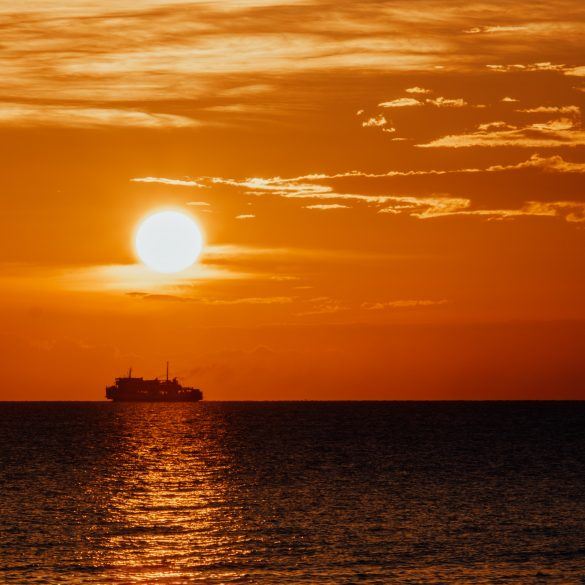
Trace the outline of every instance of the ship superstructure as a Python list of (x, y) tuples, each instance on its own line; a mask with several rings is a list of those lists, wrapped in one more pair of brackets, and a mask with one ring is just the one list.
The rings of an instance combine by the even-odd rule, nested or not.
[(167, 371), (165, 380), (153, 379), (144, 379), (141, 377), (133, 377), (131, 367), (127, 377), (120, 377), (115, 379), (115, 385), (106, 387), (106, 398), (113, 401), (142, 402), (191, 402), (203, 400), (203, 394), (199, 389), (183, 386), (178, 382), (177, 378), (169, 379), (169, 366), (167, 361)]

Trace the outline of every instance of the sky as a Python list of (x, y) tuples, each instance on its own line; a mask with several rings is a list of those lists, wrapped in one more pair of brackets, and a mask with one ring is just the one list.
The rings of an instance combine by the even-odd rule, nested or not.
[[(0, 348), (3, 367), (0, 400), (102, 400), (105, 386), (132, 367), (136, 375), (163, 376), (167, 359), (182, 382), (201, 388), (209, 400), (272, 400), (585, 399), (585, 188), (585, 132), (583, 128), (585, 8), (578, 0), (466, 2), (416, 1), (225, 0), (221, 2), (150, 0), (79, 0), (71, 6), (52, 0), (1, 4), (0, 89)], [(154, 273), (137, 260), (133, 237), (142, 218), (166, 208), (190, 213), (204, 232), (205, 247), (198, 263), (174, 276)]]

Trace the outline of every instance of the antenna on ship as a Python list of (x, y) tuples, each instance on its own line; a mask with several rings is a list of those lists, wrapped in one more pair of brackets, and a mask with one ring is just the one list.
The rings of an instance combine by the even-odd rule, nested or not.
[(166, 365), (166, 379), (168, 382), (169, 378), (169, 363), (167, 360)]
[(131, 378), (132, 376), (132, 367), (130, 367), (129, 370), (128, 378)]

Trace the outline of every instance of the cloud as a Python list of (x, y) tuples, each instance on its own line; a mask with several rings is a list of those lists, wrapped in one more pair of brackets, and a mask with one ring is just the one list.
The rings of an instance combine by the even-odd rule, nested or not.
[(167, 178), (151, 177), (138, 177), (136, 178), (131, 178), (130, 181), (132, 182), (147, 183), (155, 183), (168, 185), (175, 186), (182, 186), (193, 187), (206, 188), (207, 186), (197, 181), (190, 180), (176, 179)]
[[(539, 154), (534, 154), (527, 159), (504, 165), (494, 165), (482, 168), (463, 168), (447, 170), (411, 170), (370, 173), (357, 170), (330, 174), (316, 173), (294, 177), (253, 177), (242, 179), (215, 177), (196, 177), (194, 181), (212, 186), (221, 185), (239, 190), (243, 194), (258, 196), (269, 196), (301, 201), (304, 208), (323, 211), (350, 208), (349, 202), (371, 209), (376, 213), (408, 217), (423, 220), (443, 217), (464, 216), (484, 218), (488, 220), (512, 219), (524, 216), (557, 217), (570, 222), (581, 222), (583, 205), (578, 202), (558, 200), (539, 202), (527, 202), (516, 208), (477, 208), (470, 198), (441, 194), (426, 195), (378, 194), (339, 191), (333, 184), (326, 183), (340, 179), (361, 179), (449, 175), (515, 172), (531, 170), (537, 172), (578, 174), (585, 173), (585, 163), (569, 161), (558, 155), (546, 157)], [(517, 132), (513, 127), (504, 122), (485, 123), (478, 132), (484, 135)], [(551, 127), (556, 132), (566, 127), (564, 123), (558, 125), (546, 123), (538, 126), (548, 131)], [(241, 214), (238, 219), (253, 218), (254, 214)]]
[(218, 94), (222, 97), (227, 97), (234, 98), (232, 97), (255, 96), (272, 91), (274, 86), (264, 83), (260, 84), (256, 83), (257, 84), (246, 84), (220, 90)]
[[(36, 0), (1, 9), (3, 56), (0, 60), (0, 68), (4, 81), (0, 95), (41, 99), (121, 101), (163, 100), (218, 95), (245, 96), (273, 90), (272, 83), (263, 83), (259, 76), (283, 76), (323, 70), (370, 71), (405, 70), (430, 70), (440, 62), (451, 59), (452, 42), (446, 35), (421, 33), (409, 24), (416, 11), (403, 9), (391, 17), (394, 34), (388, 35), (388, 14), (383, 10), (375, 11), (342, 4), (325, 11), (320, 3), (291, 0), (279, 2), (242, 0), (221, 2), (149, 0), (137, 3), (124, 0), (115, 3), (81, 0), (70, 8), (54, 0)], [(449, 10), (438, 19), (452, 18)], [(227, 81), (239, 87), (225, 87)]]
[(295, 300), (291, 297), (283, 296), (261, 297), (248, 297), (232, 299), (222, 299), (202, 297), (193, 297), (186, 295), (184, 296), (172, 294), (164, 294), (140, 292), (129, 292), (125, 295), (149, 301), (163, 301), (188, 302), (207, 305), (218, 306), (241, 305), (261, 305), (284, 304), (290, 303)]
[(425, 299), (421, 300), (415, 299), (406, 299), (404, 300), (383, 301), (375, 302), (366, 302), (362, 303), (361, 308), (367, 310), (381, 310), (386, 309), (409, 308), (427, 307), (444, 305), (448, 303), (447, 299), (435, 300), (431, 300)]
[(338, 209), (343, 209), (350, 208), (346, 205), (340, 204), (312, 204), (314, 205), (303, 206), (307, 209), (329, 210)]
[(381, 114), (377, 116), (369, 118), (367, 121), (362, 122), (362, 127), (379, 127), (384, 126), (387, 124), (387, 120), (384, 115)]
[[(375, 195), (336, 192), (330, 185), (312, 185), (306, 182), (306, 177), (301, 177), (299, 182), (295, 179), (283, 179), (279, 178), (245, 180), (239, 185), (256, 185), (260, 191), (275, 196), (293, 199), (334, 200), (334, 204), (326, 204), (318, 203), (305, 206), (314, 209), (336, 209), (347, 207), (340, 201), (353, 201), (373, 207), (379, 214), (404, 215), (423, 220), (452, 216), (477, 216), (492, 220), (503, 219), (511, 219), (522, 216), (535, 216), (558, 217), (570, 222), (581, 221), (585, 204), (571, 201), (529, 202), (516, 209), (485, 209), (475, 208), (469, 198), (446, 195), (414, 196), (408, 195)], [(585, 172), (585, 164), (568, 162), (560, 157), (544, 158), (534, 154), (529, 160), (520, 163), (504, 166), (493, 166), (483, 170), (469, 169), (454, 172), (496, 172), (511, 171), (534, 168), (550, 172)], [(238, 185), (237, 181), (229, 180), (231, 185)], [(332, 175), (327, 178), (339, 177), (341, 175)], [(373, 176), (365, 173), (361, 177)], [(357, 176), (354, 172), (348, 176)], [(319, 175), (321, 181), (323, 176)]]
[[(556, 70), (568, 75), (583, 76), (581, 67), (553, 64), (573, 61), (577, 44), (579, 15), (576, 1), (562, 8), (518, 2), (512, 15), (506, 2), (499, 0), (479, 10), (477, 4), (458, 5), (446, 2), (349, 2), (327, 3), (304, 0), (226, 0), (221, 2), (156, 0), (105, 2), (82, 0), (69, 5), (52, 0), (37, 0), (0, 7), (2, 41), (0, 98), (13, 102), (51, 102), (53, 110), (44, 117), (29, 111), (17, 117), (27, 123), (49, 120), (50, 125), (81, 126), (194, 127), (202, 120), (230, 111), (230, 124), (239, 114), (250, 126), (288, 108), (284, 94), (294, 87), (293, 102), (301, 108), (333, 95), (319, 83), (302, 83), (310, 75), (338, 92), (345, 91), (347, 80), (359, 72), (366, 92), (379, 91), (379, 74), (387, 76), (391, 87), (405, 87), (404, 72), (424, 86), (407, 87), (405, 95), (415, 99), (430, 92), (419, 73), (464, 75), (485, 65), (486, 54), (491, 56), (493, 70)], [(503, 33), (527, 29), (548, 34), (545, 45)], [(404, 98), (388, 102), (390, 108), (421, 105)], [(264, 104), (257, 103), (260, 95), (269, 94)], [(544, 51), (550, 62), (538, 56)], [(463, 29), (476, 36), (461, 35)], [(157, 104), (153, 114), (148, 104)], [(240, 114), (255, 111), (255, 117)], [(532, 22), (524, 22), (526, 12)], [(97, 114), (91, 110), (111, 110)]]
[(570, 66), (560, 63), (554, 63), (546, 61), (548, 62), (541, 62), (525, 64), (489, 64), (485, 66), (492, 71), (501, 72), (536, 72), (549, 71), (561, 73), (566, 76), (583, 77), (585, 76), (585, 66)]
[[(357, 308), (367, 311), (374, 311), (429, 307), (434, 306), (440, 306), (446, 304), (448, 301), (444, 299), (439, 300), (415, 299), (367, 302), (361, 303)], [(309, 299), (310, 308), (296, 314), (302, 316), (339, 313), (340, 312), (350, 310), (352, 307), (339, 299), (323, 296)]]
[[(380, 214), (405, 215), (422, 220), (452, 216), (478, 216), (490, 219), (509, 219), (522, 216), (537, 216), (560, 217), (572, 222), (581, 221), (585, 203), (561, 201), (543, 202), (528, 202), (518, 209), (474, 209), (471, 199), (446, 195), (417, 196), (391, 195), (372, 195), (335, 192), (331, 186), (316, 186), (322, 188), (309, 192), (304, 185), (298, 191), (294, 190), (295, 185), (288, 183), (285, 191), (276, 186), (275, 181), (284, 181), (278, 177), (277, 179), (267, 179), (261, 190), (276, 196), (288, 198), (338, 200), (336, 201), (350, 200), (373, 206)], [(506, 167), (490, 167), (487, 172), (498, 172), (504, 170), (517, 170), (523, 168), (545, 168), (550, 163), (548, 170), (563, 171), (565, 162), (561, 158), (543, 159), (534, 157), (525, 163)], [(310, 208), (319, 209), (335, 209), (346, 206), (338, 203), (333, 207), (329, 204), (316, 204)], [(257, 185), (261, 182), (257, 179), (253, 182)], [(583, 172), (581, 167), (574, 172)], [(271, 183), (272, 189), (265, 188)]]
[(540, 106), (531, 108), (519, 109), (515, 111), (525, 113), (547, 113), (560, 114), (580, 116), (580, 108), (575, 105), (566, 105), (564, 106)]
[(103, 108), (38, 104), (25, 104), (4, 102), (0, 104), (0, 125), (25, 127), (42, 126), (64, 126), (78, 128), (120, 127), (132, 127), (158, 129), (167, 128), (181, 128), (194, 127), (200, 125), (199, 121), (183, 116), (159, 113), (152, 113), (131, 109)]
[(430, 99), (430, 98), (423, 101), (413, 98), (406, 97), (380, 103), (378, 105), (385, 108), (399, 108), (421, 106), (426, 104), (438, 107), (463, 107), (468, 105), (466, 101), (460, 98), (453, 99), (440, 96), (439, 97)]
[(212, 210), (208, 208), (211, 206), (210, 203), (203, 201), (189, 201), (185, 204), (193, 207), (197, 207), (200, 212), (212, 213)]
[(425, 103), (431, 104), (438, 107), (463, 107), (468, 105), (466, 101), (460, 98), (455, 99), (451, 99), (442, 97), (438, 97), (434, 99), (427, 99)]
[(399, 98), (394, 100), (383, 102), (378, 104), (380, 107), (389, 108), (410, 107), (423, 105), (423, 103), (416, 99), (412, 98)]
[(389, 213), (395, 215), (404, 213), (420, 219), (427, 219), (451, 216), (473, 216), (484, 217), (491, 220), (499, 220), (530, 216), (535, 217), (557, 217), (571, 223), (585, 222), (585, 203), (572, 201), (528, 201), (519, 209), (481, 209), (473, 208), (471, 200), (463, 198), (455, 198), (447, 196), (434, 197), (392, 197), (390, 206), (380, 209), (378, 213)]
[[(288, 178), (284, 177), (255, 177), (240, 179), (217, 177), (197, 177), (191, 182), (183, 182), (180, 186), (191, 187), (222, 185), (241, 190), (244, 194), (257, 196), (262, 194), (289, 199), (312, 200), (317, 203), (303, 205), (307, 209), (324, 210), (342, 209), (349, 207), (344, 203), (351, 201), (376, 207), (386, 206), (380, 209), (380, 213), (406, 214), (422, 219), (459, 212), (469, 214), (471, 203), (468, 198), (456, 198), (440, 196), (409, 197), (389, 194), (371, 194), (339, 192), (331, 185), (323, 182), (341, 179), (368, 179), (406, 177), (512, 172), (532, 169), (549, 173), (585, 173), (585, 163), (569, 161), (558, 155), (549, 157), (533, 154), (529, 159), (505, 165), (494, 165), (482, 168), (459, 168), (448, 170), (393, 170), (377, 173), (373, 173), (356, 170), (331, 174), (317, 173)], [(481, 134), (494, 133), (498, 134), (510, 132), (510, 126), (503, 122), (495, 122), (482, 125)], [(247, 213), (236, 216), (237, 219), (253, 219), (256, 214)], [(502, 215), (499, 211), (493, 212), (480, 211), (475, 214)], [(207, 208), (208, 202), (190, 202), (191, 204)]]
[(348, 310), (348, 306), (339, 300), (323, 296), (325, 297), (318, 297), (309, 299), (309, 303), (313, 306), (303, 311), (296, 314), (299, 316), (305, 316), (325, 314), (333, 314)]
[(522, 64), (487, 64), (486, 67), (491, 70), (498, 72), (520, 72), (551, 71), (564, 72), (567, 74), (566, 72), (572, 70), (561, 64), (556, 64), (549, 62), (538, 62), (540, 63)]
[(388, 198), (385, 196), (369, 195), (346, 193), (336, 193), (331, 186), (325, 185), (294, 179), (284, 179), (279, 177), (265, 178), (250, 178), (242, 180), (226, 179), (215, 177), (211, 179), (214, 184), (221, 184), (248, 189), (244, 192), (249, 195), (259, 195), (263, 193), (285, 198), (294, 199), (322, 199), (355, 200), (373, 203), (378, 202), (383, 202)]
[[(392, 170), (376, 173), (355, 170), (336, 173), (316, 173), (289, 178), (279, 177), (235, 179), (219, 177), (198, 177), (193, 186), (187, 182), (181, 184), (187, 187), (209, 184), (205, 186), (224, 185), (245, 190), (246, 194), (255, 195), (263, 193), (286, 198), (317, 199), (350, 199), (372, 203), (384, 203), (389, 196), (336, 193), (331, 185), (322, 184), (323, 181), (342, 179), (370, 179), (400, 177), (435, 176), (459, 174), (488, 173), (535, 169), (545, 172), (558, 173), (585, 173), (585, 163), (569, 161), (558, 155), (544, 157), (539, 154), (533, 154), (529, 159), (505, 165), (493, 165), (482, 168), (457, 168), (449, 170), (430, 169), (426, 170)], [(514, 128), (502, 121), (481, 125), (484, 130)]]
[(576, 223), (585, 222), (585, 203), (572, 201), (554, 201), (550, 202), (531, 202), (526, 205), (525, 210), (535, 215), (558, 217), (563, 217), (567, 222)]
[(292, 297), (284, 296), (273, 296), (271, 297), (251, 297), (231, 299), (226, 299), (194, 298), (193, 301), (208, 305), (217, 305), (221, 306), (232, 305), (262, 305), (285, 304), (295, 301)]
[(396, 128), (389, 126), (385, 127), (388, 123), (388, 121), (384, 115), (380, 113), (380, 115), (370, 118), (362, 123), (362, 127), (366, 127), (381, 128), (382, 132), (391, 133), (396, 133)]
[(484, 34), (503, 33), (514, 32), (523, 30), (527, 30), (529, 27), (525, 25), (510, 25), (506, 26), (500, 25), (498, 26), (486, 26), (474, 27), (463, 31), (464, 33), (469, 34)]
[(494, 122), (483, 123), (478, 125), (477, 129), (482, 131), (495, 130), (506, 130), (504, 129), (513, 130), (517, 127), (508, 123), (503, 121), (492, 121)]
[(578, 124), (567, 118), (561, 118), (542, 123), (537, 123), (521, 127), (517, 127), (501, 122), (497, 122), (480, 125), (474, 132), (461, 134), (449, 135), (424, 144), (415, 145), (421, 148), (464, 148), (477, 146), (484, 147), (493, 147), (512, 146), (526, 148), (546, 148), (573, 147), (585, 145), (585, 133)]
[(148, 301), (154, 301), (177, 302), (184, 302), (188, 300), (187, 298), (178, 295), (149, 293), (137, 291), (136, 292), (132, 291), (125, 294), (128, 296), (137, 298)]
[(457, 214), (466, 211), (471, 206), (471, 201), (466, 198), (452, 197), (446, 196), (414, 197), (416, 196), (391, 196), (387, 198), (385, 207), (379, 209), (378, 213), (397, 215), (406, 214), (421, 219), (427, 219), (431, 218)]
[(581, 77), (585, 77), (585, 66), (577, 66), (579, 67), (574, 67), (565, 69), (564, 72), (565, 75), (572, 76)]
[(406, 93), (413, 94), (427, 94), (432, 93), (430, 89), (423, 88), (421, 87), (416, 86), (405, 89)]
[(497, 165), (491, 166), (484, 170), (488, 172), (497, 172), (509, 170), (518, 170), (532, 168), (537, 168), (547, 172), (574, 173), (585, 173), (585, 163), (566, 161), (559, 155), (548, 157), (543, 157), (538, 154), (534, 154), (528, 160), (516, 164), (506, 165)]
[(510, 97), (507, 96), (503, 98), (502, 97), (501, 102), (510, 103), (518, 102), (520, 100)]
[[(54, 0), (37, 0), (0, 7), (3, 54), (0, 58), (0, 71), (3, 81), (0, 96), (10, 101), (49, 100), (62, 105), (75, 103), (78, 108), (120, 109), (118, 104), (136, 105), (137, 111), (149, 101), (161, 109), (180, 102), (182, 115), (166, 110), (132, 122), (126, 117), (126, 124), (150, 128), (190, 126), (197, 124), (188, 113), (190, 107), (210, 116), (212, 111), (242, 113), (257, 107), (258, 117), (271, 115), (282, 103), (263, 110), (256, 102), (259, 95), (270, 92), (270, 103), (275, 105), (285, 88), (295, 87), (294, 103), (315, 103), (316, 92), (323, 93), (320, 84), (303, 84), (301, 77), (318, 73), (330, 87), (359, 72), (369, 90), (381, 74), (432, 72), (464, 73), (485, 65), (485, 55), (491, 55), (494, 69), (558, 70), (568, 75), (582, 76), (580, 67), (556, 66), (538, 58), (543, 51), (557, 62), (570, 62), (566, 54), (574, 55), (578, 34), (579, 13), (576, 2), (562, 8), (525, 2), (516, 3), (512, 14), (507, 3), (499, 0), (479, 10), (477, 4), (458, 5), (430, 0), (426, 2), (351, 2), (327, 3), (302, 0), (227, 0), (220, 2), (155, 0), (104, 2), (81, 0), (70, 5)], [(517, 41), (512, 33), (527, 29), (548, 34), (546, 45)], [(423, 95), (430, 90), (417, 86), (406, 88), (406, 95)], [(53, 113), (51, 124), (68, 125), (67, 116)], [(527, 65), (507, 65), (508, 59), (531, 64)], [(459, 33), (463, 30), (475, 35), (473, 39)], [(237, 99), (238, 103), (223, 103), (228, 98)], [(530, 14), (531, 23), (524, 22), (526, 12)]]

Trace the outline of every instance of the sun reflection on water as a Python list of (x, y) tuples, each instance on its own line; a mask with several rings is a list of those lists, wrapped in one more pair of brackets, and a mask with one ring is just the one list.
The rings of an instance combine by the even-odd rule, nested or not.
[[(222, 447), (221, 436), (224, 430), (221, 417), (201, 417), (197, 405), (116, 405), (124, 429), (119, 446), (111, 463), (114, 467), (108, 489), (108, 533), (102, 547), (94, 548), (101, 558), (92, 558), (95, 563), (111, 566), (112, 573), (130, 582), (162, 582), (192, 576), (194, 571), (205, 574), (208, 582), (222, 582), (236, 575), (228, 566), (232, 556), (248, 555), (246, 542), (240, 538), (233, 539), (226, 531), (226, 526), (236, 527), (241, 520), (237, 506), (228, 503), (229, 482), (223, 471), (231, 466)], [(160, 424), (160, 417), (164, 417), (164, 424)]]

